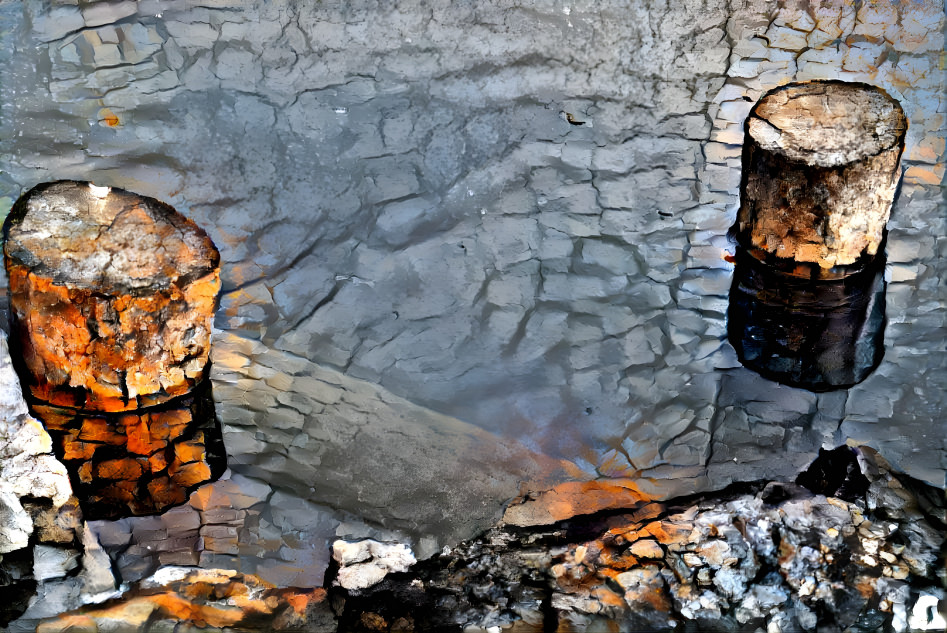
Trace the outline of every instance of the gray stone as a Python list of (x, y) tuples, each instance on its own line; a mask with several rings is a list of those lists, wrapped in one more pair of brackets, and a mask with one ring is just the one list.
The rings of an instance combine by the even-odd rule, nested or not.
[(380, 213), (375, 223), (374, 237), (394, 247), (402, 246), (408, 243), (424, 226), (435, 222), (434, 205), (429, 201), (422, 198), (414, 198), (392, 203), (385, 206)]
[[(850, 626), (877, 616), (874, 630), (902, 630), (909, 615), (942, 597), (933, 568), (925, 564), (911, 572), (899, 570), (907, 559), (898, 532), (914, 522), (927, 528), (941, 524), (931, 514), (908, 520), (900, 510), (929, 496), (940, 513), (944, 502), (939, 490), (896, 473), (872, 450), (841, 448), (811, 466), (813, 490), (778, 482), (731, 489), (725, 498), (709, 495), (613, 509), (607, 513), (578, 501), (570, 514), (566, 487), (518, 501), (548, 507), (547, 520), (497, 527), (379, 585), (382, 569), (346, 589), (342, 573), (365, 564), (371, 557), (366, 543), (337, 543), (334, 554), (341, 567), (333, 582), (346, 619), (368, 612), (384, 612), (387, 617), (422, 618), (429, 626), (494, 627), (522, 626), (519, 619), (561, 629), (594, 616), (603, 628), (618, 626), (632, 630), (671, 630), (696, 627), (722, 631), (741, 631), (777, 623), (781, 630)], [(916, 539), (919, 548), (942, 561), (943, 533)], [(868, 492), (854, 484), (854, 477), (864, 477)], [(833, 463), (839, 454), (849, 456), (846, 463)], [(874, 607), (885, 604), (882, 616)], [(585, 500), (595, 491), (586, 487)]]
[(129, 0), (125, 0), (117, 2), (112, 2), (108, 1), (91, 3), (83, 7), (82, 12), (82, 16), (87, 27), (93, 27), (105, 24), (111, 24), (129, 16), (134, 15), (137, 11), (137, 3)]
[(55, 578), (60, 578), (77, 567), (80, 552), (72, 549), (43, 545), (36, 545), (33, 549), (33, 577), (40, 582)]

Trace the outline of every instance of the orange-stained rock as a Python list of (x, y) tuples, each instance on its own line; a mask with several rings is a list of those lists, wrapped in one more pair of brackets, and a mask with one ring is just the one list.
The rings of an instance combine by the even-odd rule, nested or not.
[(609, 509), (632, 507), (640, 503), (650, 501), (651, 497), (642, 491), (636, 483), (629, 479), (614, 479), (606, 481), (564, 482), (549, 490), (532, 493), (526, 497), (514, 500), (504, 513), (503, 522), (507, 524), (522, 527), (546, 525), (580, 515), (590, 514)]
[(211, 322), (220, 288), (218, 252), (203, 230), (162, 202), (124, 191), (69, 180), (36, 186), (17, 201), (4, 224), (4, 256), (10, 284), (12, 344), (21, 363), (21, 378), (34, 398), (57, 405), (87, 410), (120, 411), (154, 405), (186, 393), (204, 378), (209, 353)]
[(325, 589), (275, 588), (256, 576), (225, 570), (202, 570), (196, 568), (182, 579), (172, 581), (160, 587), (138, 587), (131, 590), (119, 601), (111, 601), (101, 605), (91, 605), (43, 622), (37, 630), (46, 633), (65, 633), (69, 631), (144, 630), (147, 625), (155, 630), (177, 628), (191, 629), (209, 627), (240, 631), (336, 631), (336, 623), (327, 602)]

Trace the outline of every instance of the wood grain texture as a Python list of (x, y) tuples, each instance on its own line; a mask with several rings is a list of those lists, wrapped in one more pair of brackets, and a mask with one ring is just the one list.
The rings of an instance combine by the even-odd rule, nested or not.
[(12, 344), (32, 396), (48, 403), (86, 410), (119, 411), (153, 405), (188, 392), (205, 374), (209, 350), (211, 323), (220, 291), (219, 254), (203, 230), (162, 202), (117, 189), (92, 187), (87, 183), (64, 181), (37, 186), (18, 200), (4, 226), (4, 255), (10, 286)]
[(900, 175), (900, 161), (908, 122), (899, 104), (882, 90), (866, 84), (834, 81), (816, 81), (784, 86), (767, 93), (752, 109), (746, 121), (740, 206), (736, 229), (745, 247), (760, 249), (776, 257), (817, 264), (823, 268), (852, 264), (863, 255), (875, 256), (881, 243)]

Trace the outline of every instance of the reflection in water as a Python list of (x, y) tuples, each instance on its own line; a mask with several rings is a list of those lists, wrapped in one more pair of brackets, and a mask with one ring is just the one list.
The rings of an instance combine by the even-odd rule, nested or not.
[(190, 492), (200, 485), (218, 479), (226, 468), (226, 458), (219, 421), (216, 417), (209, 382), (204, 382), (190, 393), (156, 407), (116, 413), (86, 412), (57, 407), (35, 401), (30, 403), (31, 413), (43, 422), (52, 437), (57, 456), (66, 466), (86, 519), (108, 519), (157, 513), (186, 501)]
[(883, 338), (885, 323), (885, 257), (882, 253), (860, 266), (836, 273), (805, 264), (792, 264), (792, 268), (779, 268), (757, 258), (742, 248), (738, 248), (728, 314), (729, 339), (744, 365), (776, 381), (817, 391), (823, 391), (851, 386), (865, 379), (881, 361), (884, 351)]

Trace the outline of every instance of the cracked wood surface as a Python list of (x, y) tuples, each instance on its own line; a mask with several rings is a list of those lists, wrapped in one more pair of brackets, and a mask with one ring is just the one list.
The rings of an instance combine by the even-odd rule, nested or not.
[(157, 404), (186, 393), (204, 377), (210, 346), (210, 326), (219, 293), (219, 253), (204, 232), (169, 206), (151, 198), (80, 182), (64, 181), (37, 186), (21, 198), (4, 223), (4, 255), (10, 283), (11, 333), (32, 397), (51, 404), (87, 410), (119, 411)]
[(782, 259), (817, 263), (823, 268), (853, 264), (861, 255), (875, 256), (882, 241), (901, 173), (900, 164), (907, 122), (901, 106), (884, 91), (867, 84), (833, 81), (817, 81), (780, 87), (766, 94), (752, 109), (746, 121), (740, 208), (736, 224), (746, 247), (757, 248)]

